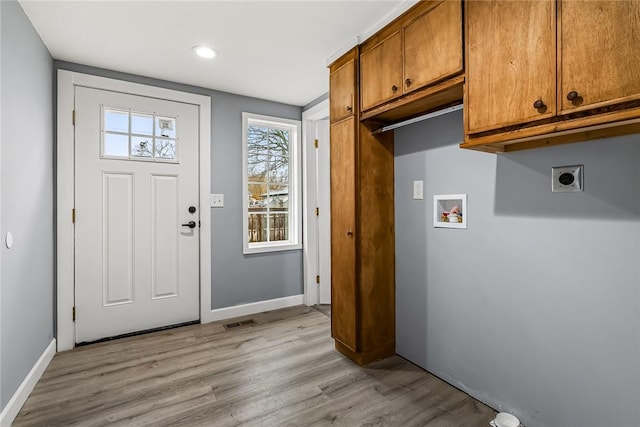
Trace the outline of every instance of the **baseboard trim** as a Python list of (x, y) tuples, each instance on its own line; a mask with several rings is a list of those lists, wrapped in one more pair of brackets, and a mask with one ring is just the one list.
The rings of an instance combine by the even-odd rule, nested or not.
[(40, 378), (56, 353), (56, 340), (54, 337), (16, 391), (0, 414), (0, 427), (10, 427), (16, 417)]
[(217, 321), (269, 311), (303, 304), (304, 294), (268, 300), (245, 304), (217, 309), (211, 310), (210, 317), (210, 321)]

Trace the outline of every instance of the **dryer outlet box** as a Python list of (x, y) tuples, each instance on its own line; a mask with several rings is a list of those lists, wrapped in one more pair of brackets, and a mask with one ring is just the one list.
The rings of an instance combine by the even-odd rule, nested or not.
[(552, 192), (583, 192), (583, 177), (584, 173), (583, 171), (584, 165), (572, 165), (574, 166), (552, 167)]

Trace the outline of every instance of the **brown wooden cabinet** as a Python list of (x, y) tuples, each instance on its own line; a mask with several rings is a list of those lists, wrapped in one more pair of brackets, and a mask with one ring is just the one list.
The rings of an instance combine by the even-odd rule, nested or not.
[(450, 77), (461, 74), (463, 70), (462, 51), (462, 13), (460, 0), (422, 1), (365, 42), (361, 48), (360, 64), (361, 70), (361, 110), (366, 111)]
[(330, 74), (330, 85), (331, 89), (330, 104), (330, 120), (332, 123), (341, 120), (354, 114), (354, 108), (356, 101), (355, 89), (357, 85), (356, 74), (356, 59), (352, 58), (341, 65)]
[(507, 0), (466, 2), (465, 24), (466, 28), (465, 140), (461, 147), (497, 152), (517, 150), (636, 132), (640, 131), (640, 124), (635, 123), (640, 116), (640, 31), (638, 24), (640, 14), (640, 1), (575, 1), (551, 0), (515, 2)]
[[(355, 107), (354, 114), (340, 120), (331, 119), (330, 134), (331, 184), (332, 322), (332, 335), (338, 350), (359, 364), (365, 364), (395, 354), (395, 293), (394, 222), (393, 133), (374, 135), (359, 121), (359, 110)], [(355, 79), (351, 88), (335, 83), (341, 81), (333, 75), (342, 72), (345, 64), (353, 63), (357, 72), (358, 48), (355, 48), (330, 66), (330, 98), (345, 99), (345, 92), (359, 92)]]
[[(568, 113), (611, 105), (640, 99), (640, 2), (636, 1), (565, 1), (559, 2), (559, 65), (558, 70), (560, 74), (558, 98), (561, 102), (559, 107), (561, 113)], [(571, 100), (571, 92), (576, 92), (576, 99)]]
[(460, 0), (445, 0), (407, 24), (403, 29), (404, 39), (403, 51), (404, 67), (403, 93), (408, 93), (449, 77), (459, 74), (463, 71), (462, 38), (462, 8)]
[[(466, 3), (467, 15), (466, 84), (465, 115), (467, 133), (476, 133), (555, 116), (556, 96), (555, 2), (551, 1), (506, 1), (474, 1)], [(540, 100), (545, 107), (537, 108), (533, 105)]]
[(401, 33), (397, 31), (388, 37), (362, 53), (360, 58), (361, 74), (362, 110), (366, 110), (379, 104), (394, 98), (402, 94), (402, 64)]

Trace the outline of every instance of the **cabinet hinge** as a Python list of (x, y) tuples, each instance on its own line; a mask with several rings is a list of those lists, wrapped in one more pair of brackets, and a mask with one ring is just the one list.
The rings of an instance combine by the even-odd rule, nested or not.
[(74, 305), (72, 308), (72, 319), (75, 323), (76, 317), (76, 308)]
[(316, 216), (319, 216), (319, 207), (317, 207), (316, 206), (315, 211)]
[(74, 209), (73, 207), (71, 216), (72, 218), (72, 223), (75, 223), (76, 217), (75, 207)]
[(316, 283), (319, 284), (320, 282), (320, 277), (318, 274), (316, 277)]
[(315, 138), (314, 143), (315, 148), (318, 148), (318, 139), (316, 139)]
[(76, 121), (76, 112), (74, 109), (72, 112), (72, 125), (74, 125), (75, 127)]

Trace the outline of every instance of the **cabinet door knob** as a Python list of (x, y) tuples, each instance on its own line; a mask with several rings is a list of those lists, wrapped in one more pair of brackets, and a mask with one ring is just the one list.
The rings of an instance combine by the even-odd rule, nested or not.
[(346, 110), (348, 111), (352, 111), (352, 107), (350, 106), (346, 106)]
[(539, 99), (534, 102), (533, 107), (536, 109), (541, 109), (546, 106), (545, 105), (543, 101)]
[(567, 95), (567, 100), (572, 101), (576, 100), (579, 96), (578, 92), (574, 91), (570, 91)]
[(410, 86), (412, 82), (413, 81), (409, 78), (408, 77), (405, 81), (406, 86)]
[(348, 230), (346, 234), (348, 235), (346, 236), (352, 237), (353, 235), (353, 231), (349, 230)]
[(397, 92), (398, 88), (396, 85), (393, 85), (392, 88), (391, 87), (393, 93)]

